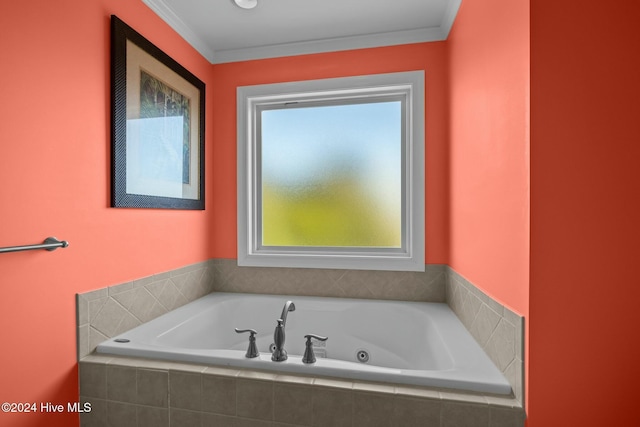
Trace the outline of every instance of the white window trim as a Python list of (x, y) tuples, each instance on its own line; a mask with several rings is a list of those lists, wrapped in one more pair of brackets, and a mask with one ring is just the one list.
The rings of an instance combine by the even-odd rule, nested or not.
[[(412, 271), (425, 271), (424, 198), (424, 71), (394, 73), (238, 87), (237, 92), (237, 133), (238, 265), (245, 266), (354, 269)], [(258, 214), (257, 197), (258, 167), (255, 154), (257, 149), (256, 114), (257, 106), (290, 102), (316, 101), (320, 99), (347, 99), (377, 97), (381, 95), (402, 95), (406, 97), (405, 155), (403, 168), (405, 188), (403, 196), (403, 249), (311, 248), (261, 248), (256, 231)]]

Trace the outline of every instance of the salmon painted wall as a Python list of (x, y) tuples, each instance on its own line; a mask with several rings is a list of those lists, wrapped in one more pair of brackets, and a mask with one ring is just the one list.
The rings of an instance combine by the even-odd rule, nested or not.
[[(0, 255), (0, 343), (0, 402), (48, 402), (65, 404), (77, 400), (75, 294), (123, 282), (205, 260), (210, 257), (209, 236), (210, 211), (187, 211), (110, 209), (110, 84), (109, 55), (110, 15), (115, 14), (153, 42), (209, 85), (212, 66), (140, 1), (122, 0), (72, 0), (48, 1), (0, 2), (0, 183), (0, 247), (38, 243), (50, 235), (70, 241), (70, 247), (53, 252), (35, 251)], [(72, 426), (77, 424), (77, 414), (10, 414), (0, 413), (0, 426)], [(211, 141), (211, 121), (208, 117), (206, 135), (208, 147)], [(207, 192), (207, 209), (212, 206), (212, 194)], [(206, 109), (212, 111), (209, 92)]]
[(640, 377), (640, 352), (638, 306), (640, 299), (640, 280), (637, 267), (640, 259), (640, 128), (638, 124), (640, 115), (640, 3), (635, 0), (624, 0), (610, 4), (558, 0), (551, 2), (531, 1), (531, 241), (529, 427), (577, 426), (584, 427), (616, 426), (623, 427), (640, 426), (640, 413), (637, 408)]
[(528, 1), (498, 0), (464, 0), (462, 4), (448, 40), (450, 60), (450, 151), (450, 266), (459, 273), (491, 296), (517, 312), (526, 316), (528, 309), (529, 187), (528, 167), (529, 121), (529, 18)]
[(236, 231), (236, 88), (240, 86), (326, 78), (417, 70), (425, 70), (426, 114), (426, 263), (447, 263), (448, 219), (448, 193), (447, 189), (448, 169), (447, 129), (448, 109), (446, 43), (438, 42), (309, 55), (214, 65), (213, 91), (215, 91), (213, 137), (215, 141), (213, 183), (216, 202), (212, 208), (215, 216), (213, 257), (237, 258)]

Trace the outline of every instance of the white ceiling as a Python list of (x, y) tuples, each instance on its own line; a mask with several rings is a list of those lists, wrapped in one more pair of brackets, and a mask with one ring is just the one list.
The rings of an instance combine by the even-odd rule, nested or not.
[(258, 0), (258, 5), (253, 10), (241, 9), (231, 0), (142, 0), (197, 50), (212, 63), (220, 63), (283, 56), (441, 40), (446, 39), (462, 0)]

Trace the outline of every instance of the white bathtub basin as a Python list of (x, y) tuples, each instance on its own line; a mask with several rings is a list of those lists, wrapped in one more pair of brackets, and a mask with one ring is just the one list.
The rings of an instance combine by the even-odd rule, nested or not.
[[(512, 387), (479, 346), (446, 304), (269, 295), (212, 293), (105, 342), (96, 347), (98, 353), (158, 358), (170, 360), (295, 373), (313, 376), (329, 376), (403, 384), (449, 388), (509, 395)], [(295, 302), (296, 310), (288, 313), (285, 346), (290, 358), (282, 362), (273, 362), (269, 350), (276, 322), (287, 299)], [(313, 364), (303, 364), (304, 336), (310, 333), (328, 336), (325, 346), (316, 347), (317, 362)], [(233, 328), (257, 330), (258, 358), (245, 358), (249, 334), (237, 334)], [(357, 355), (362, 349), (370, 355), (367, 363), (358, 362)]]

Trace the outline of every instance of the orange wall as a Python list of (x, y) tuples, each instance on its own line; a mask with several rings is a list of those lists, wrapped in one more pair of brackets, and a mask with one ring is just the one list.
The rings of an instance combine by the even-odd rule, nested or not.
[(451, 267), (491, 296), (522, 315), (528, 313), (529, 179), (528, 175), (529, 113), (529, 18), (528, 1), (498, 0), (465, 0), (462, 4), (448, 40), (450, 52), (450, 261)]
[(213, 183), (216, 202), (213, 206), (215, 221), (213, 225), (214, 242), (213, 257), (237, 258), (236, 238), (236, 88), (240, 86), (303, 80), (416, 70), (425, 70), (426, 116), (426, 263), (447, 263), (448, 218), (447, 167), (448, 160), (447, 141), (447, 84), (446, 43), (439, 42), (301, 56), (215, 65), (212, 89), (215, 95), (213, 137), (215, 141)]
[[(207, 194), (207, 211), (110, 209), (110, 125), (109, 16), (114, 13), (164, 50), (209, 85), (211, 81), (211, 65), (139, 1), (123, 0), (0, 1), (0, 183), (0, 247), (36, 243), (51, 235), (70, 241), (70, 247), (53, 252), (35, 251), (0, 255), (0, 343), (0, 402), (44, 402), (63, 403), (77, 401), (75, 294), (199, 262), (210, 258), (209, 228), (212, 193)], [(78, 417), (67, 414), (0, 414), (0, 426), (73, 426)], [(211, 145), (212, 120), (208, 114), (206, 135), (208, 150)], [(206, 108), (211, 111), (211, 94), (208, 94)]]
[(640, 336), (638, 310), (640, 283), (637, 266), (640, 259), (640, 128), (638, 124), (640, 115), (640, 3), (636, 0), (624, 0), (610, 4), (558, 0), (551, 2), (531, 1), (531, 239), (529, 427), (577, 426), (584, 427), (616, 426), (623, 427), (640, 426), (640, 413), (637, 408), (640, 377)]
[[(636, 308), (640, 293), (635, 267), (638, 259), (640, 191), (637, 161), (640, 156), (638, 34), (640, 3), (624, 0), (609, 8), (566, 0), (535, 2), (502, 0), (465, 0), (449, 41), (211, 66), (139, 1), (122, 0), (0, 2), (0, 94), (0, 183), (0, 246), (38, 242), (50, 234), (70, 241), (71, 247), (50, 253), (42, 251), (0, 255), (0, 322), (0, 401), (65, 403), (77, 399), (74, 293), (83, 292), (215, 257), (236, 257), (235, 87), (242, 85), (421, 69), (426, 70), (427, 263), (447, 263), (492, 296), (529, 318), (528, 427), (640, 425), (634, 398), (640, 375)], [(109, 209), (109, 14), (117, 14), (207, 83), (207, 211)], [(0, 414), (0, 426), (76, 426), (76, 417), (66, 414)], [(529, 234), (529, 83), (531, 88), (531, 229)]]

